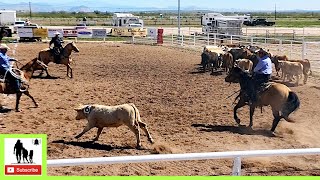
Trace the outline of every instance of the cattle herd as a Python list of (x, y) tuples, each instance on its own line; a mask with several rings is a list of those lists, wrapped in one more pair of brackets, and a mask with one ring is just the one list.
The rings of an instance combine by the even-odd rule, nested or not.
[[(235, 47), (231, 48), (226, 46), (206, 46), (203, 51), (201, 55), (201, 63), (202, 69), (205, 73), (209, 68), (213, 72), (221, 68), (228, 73), (233, 67), (238, 66), (243, 70), (251, 73), (257, 64), (259, 60), (256, 54), (257, 50), (262, 49), (257, 46), (245, 46)], [(275, 66), (275, 70), (278, 77), (281, 69), (282, 73), (281, 77), (285, 82), (286, 78), (291, 82), (296, 77), (296, 85), (298, 86), (301, 78), (304, 76), (304, 85), (307, 82), (308, 76), (312, 74), (311, 68), (309, 60), (305, 59), (301, 60), (289, 60), (286, 55), (274, 55), (267, 50), (266, 49), (272, 62)]]

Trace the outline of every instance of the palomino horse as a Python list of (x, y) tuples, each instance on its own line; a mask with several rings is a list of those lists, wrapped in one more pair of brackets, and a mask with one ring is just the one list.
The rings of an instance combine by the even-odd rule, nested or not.
[[(299, 97), (286, 86), (282, 84), (278, 83), (271, 83), (269, 87), (264, 91), (263, 91), (258, 99), (257, 103), (251, 104), (250, 107), (250, 123), (249, 125), (252, 129), (253, 123), (253, 115), (256, 107), (261, 106), (259, 107), (266, 106), (271, 106), (274, 118), (272, 126), (271, 131), (274, 132), (280, 120), (283, 118), (288, 121), (291, 122), (291, 121), (288, 117), (291, 113), (298, 109), (300, 105)], [(249, 83), (253, 83), (252, 79), (249, 74), (243, 71), (238, 67), (234, 67), (225, 79), (226, 82), (235, 83), (240, 83), (241, 90), (239, 95), (240, 99), (236, 106), (234, 108), (234, 118), (236, 122), (240, 125), (240, 120), (237, 115), (237, 109), (238, 109), (248, 104), (248, 100), (245, 93)]]
[[(18, 113), (19, 109), (19, 102), (22, 95), (23, 94), (27, 95), (30, 99), (31, 98), (34, 103), (37, 108), (38, 106), (38, 105), (34, 99), (30, 94), (28, 90), (28, 85), (24, 83), (23, 82), (21, 86), (25, 89), (27, 89), (23, 92), (16, 92), (16, 90), (7, 83), (5, 82), (1, 82), (0, 85), (0, 93), (7, 94), (16, 94), (16, 105), (15, 109)], [(40, 61), (36, 58), (35, 58), (29, 62), (21, 68), (20, 69), (17, 74), (19, 73), (22, 80), (26, 82), (29, 82), (35, 69), (37, 69), (42, 70), (38, 67), (42, 67), (42, 69), (47, 69), (47, 67), (44, 63)]]
[[(72, 43), (69, 43), (64, 47), (60, 56), (61, 60), (60, 63), (65, 65), (66, 67), (67, 65), (67, 76), (71, 78), (73, 77), (72, 70), (70, 63), (72, 62), (72, 60), (70, 56), (72, 52), (72, 51), (79, 52), (79, 50), (76, 46), (74, 42), (70, 42)], [(47, 48), (45, 49), (40, 51), (38, 57), (38, 59), (47, 65), (51, 62), (55, 62), (53, 54), (49, 48)], [(48, 72), (48, 70), (45, 70), (47, 75), (47, 77), (51, 77)], [(42, 71), (39, 76), (43, 75), (43, 71)], [(70, 77), (69, 74), (69, 69), (70, 71)]]

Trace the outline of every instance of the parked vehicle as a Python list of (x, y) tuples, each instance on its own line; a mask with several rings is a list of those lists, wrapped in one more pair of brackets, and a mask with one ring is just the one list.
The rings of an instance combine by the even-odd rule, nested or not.
[(10, 10), (0, 10), (0, 30), (1, 34), (0, 41), (3, 37), (12, 37), (12, 32), (13, 32), (12, 28), (9, 27), (9, 25), (14, 25), (14, 24), (16, 20), (16, 11)]
[(249, 26), (271, 26), (275, 25), (275, 22), (268, 21), (264, 18), (257, 18), (259, 19), (255, 19), (251, 21), (244, 22), (244, 25)]
[(14, 26), (14, 33), (17, 33), (19, 27), (21, 27), (25, 26), (25, 21), (15, 21)]

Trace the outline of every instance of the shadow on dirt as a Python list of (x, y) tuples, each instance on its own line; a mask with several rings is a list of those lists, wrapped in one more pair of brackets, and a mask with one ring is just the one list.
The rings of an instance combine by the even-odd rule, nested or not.
[(33, 79), (60, 79), (60, 77), (48, 76), (50, 77), (44, 76), (32, 76)]
[(107, 145), (96, 143), (93, 141), (80, 142), (78, 141), (70, 141), (58, 140), (56, 141), (51, 142), (54, 143), (58, 143), (68, 145), (76, 146), (88, 149), (101, 150), (110, 151), (118, 149), (119, 150), (132, 149), (136, 149), (134, 148), (129, 146), (125, 146), (123, 147)]
[(244, 126), (229, 126), (215, 125), (197, 124), (192, 124), (192, 127), (198, 128), (200, 131), (211, 132), (229, 132), (237, 134), (246, 135), (258, 135), (268, 137), (275, 137), (275, 135), (269, 130), (262, 129), (254, 130), (252, 128)]
[(0, 113), (8, 113), (12, 111), (13, 109), (8, 108), (4, 107), (0, 107)]

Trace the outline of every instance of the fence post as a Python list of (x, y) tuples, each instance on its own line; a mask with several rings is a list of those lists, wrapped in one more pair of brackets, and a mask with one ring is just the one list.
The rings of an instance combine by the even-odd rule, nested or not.
[(216, 47), (217, 43), (217, 34), (214, 34), (214, 44)]
[(172, 38), (171, 41), (171, 45), (173, 45), (174, 39), (174, 37), (173, 32), (171, 38)]
[(278, 52), (280, 51), (281, 53), (283, 49), (282, 43), (283, 45), (282, 39), (279, 40), (279, 46), (281, 46), (277, 49), (279, 49)]
[(196, 44), (196, 36), (194, 32), (194, 47)]
[(235, 160), (234, 161), (232, 173), (233, 176), (241, 176), (241, 157), (237, 157), (233, 159)]
[(253, 45), (253, 37), (251, 37), (251, 43), (250, 43), (252, 47)]
[(182, 33), (181, 38), (181, 46), (185, 45), (184, 44), (184, 35)]
[(293, 41), (291, 41), (291, 42), (290, 46), (291, 44), (290, 51), (290, 59), (292, 59), (292, 53), (293, 45)]
[(232, 46), (233, 42), (233, 36), (231, 34), (230, 39), (230, 43)]
[(135, 39), (133, 35), (132, 38), (132, 44), (134, 44)]
[(305, 59), (306, 51), (306, 43), (304, 39), (303, 38), (303, 42), (302, 55), (302, 59)]
[(210, 40), (209, 31), (207, 34), (207, 45), (209, 45), (209, 38)]

